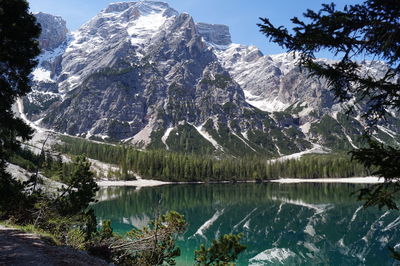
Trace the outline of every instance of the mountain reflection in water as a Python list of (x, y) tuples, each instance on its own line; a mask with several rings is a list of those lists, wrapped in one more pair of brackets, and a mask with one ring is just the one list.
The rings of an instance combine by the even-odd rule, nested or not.
[(178, 265), (192, 265), (194, 261), (194, 250), (202, 243), (208, 244), (222, 234), (244, 232), (242, 241), (248, 248), (241, 255), (237, 265), (308, 265), (312, 264), (333, 265), (393, 265), (395, 261), (389, 257), (388, 246), (398, 245), (400, 218), (397, 211), (379, 210), (375, 208), (364, 209), (351, 193), (362, 187), (362, 185), (344, 184), (273, 184), (266, 184), (221, 184), (199, 185), (172, 185), (139, 189), (130, 187), (113, 187), (100, 189), (98, 196), (99, 202), (93, 206), (99, 220), (110, 219), (114, 230), (119, 233), (124, 233), (132, 228), (145, 226), (153, 217), (160, 198), (162, 211), (174, 210), (184, 214), (189, 226), (184, 236), (179, 238), (178, 244), (181, 248), (181, 256), (177, 260)]

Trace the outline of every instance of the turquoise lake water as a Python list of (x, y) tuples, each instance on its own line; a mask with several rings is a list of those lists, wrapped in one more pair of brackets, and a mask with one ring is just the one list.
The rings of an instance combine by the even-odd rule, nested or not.
[(123, 234), (135, 227), (143, 227), (153, 218), (160, 199), (162, 211), (174, 210), (184, 215), (189, 225), (185, 234), (178, 239), (177, 243), (181, 250), (181, 256), (176, 260), (178, 265), (193, 265), (194, 251), (200, 244), (207, 244), (222, 234), (243, 232), (244, 236), (242, 241), (247, 247), (238, 260), (237, 265), (395, 265), (395, 261), (389, 257), (388, 246), (396, 246), (400, 241), (400, 219), (398, 211), (390, 211), (373, 208), (364, 209), (351, 193), (361, 188), (361, 185), (343, 184), (286, 184), (266, 183), (264, 184), (221, 184), (199, 185), (173, 185), (143, 188), (127, 187), (112, 187), (100, 189), (98, 196), (99, 202), (93, 206), (99, 220), (110, 219), (115, 232)]

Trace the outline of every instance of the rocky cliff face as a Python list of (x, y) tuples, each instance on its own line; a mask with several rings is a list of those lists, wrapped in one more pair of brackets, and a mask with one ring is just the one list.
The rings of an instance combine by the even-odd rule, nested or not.
[(43, 50), (51, 50), (56, 48), (66, 41), (67, 37), (68, 29), (67, 29), (65, 20), (58, 16), (54, 16), (40, 12), (35, 14), (37, 21), (41, 26), (42, 31), (40, 37), (39, 36), (40, 48)]
[[(359, 119), (347, 120), (323, 81), (309, 79), (295, 67), (293, 59), (288, 55), (264, 56), (257, 48), (232, 44), (228, 26), (196, 23), (189, 14), (180, 14), (165, 3), (148, 1), (113, 3), (69, 36), (48, 42), (45, 35), (41, 37), (43, 53), (39, 58), (39, 67), (33, 72), (34, 90), (24, 101), (25, 111), (31, 119), (46, 127), (60, 132), (89, 138), (121, 140), (143, 147), (202, 153), (226, 153), (237, 155), (257, 153), (272, 155), (290, 154), (308, 149), (324, 150), (321, 145), (331, 149), (347, 149), (357, 145), (357, 137), (364, 127)], [(396, 128), (383, 127), (385, 137), (394, 141)], [(50, 21), (59, 19), (55, 17), (40, 15)], [(56, 32), (62, 32), (64, 23), (59, 23), (60, 27)]]
[(196, 23), (196, 28), (198, 32), (204, 39), (204, 40), (210, 44), (218, 45), (219, 46), (223, 46), (230, 45), (231, 43), (231, 36), (229, 30), (229, 29), (226, 25), (214, 24), (200, 23)]

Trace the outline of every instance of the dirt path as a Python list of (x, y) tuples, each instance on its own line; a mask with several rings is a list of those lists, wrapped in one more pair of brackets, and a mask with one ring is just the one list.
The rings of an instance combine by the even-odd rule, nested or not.
[(38, 235), (27, 233), (14, 229), (0, 226), (0, 265), (25, 265), (45, 266), (62, 265), (71, 265), (75, 266), (82, 265), (108, 265), (107, 263), (100, 259), (87, 255), (86, 253), (74, 250), (68, 247), (53, 246), (40, 239)]

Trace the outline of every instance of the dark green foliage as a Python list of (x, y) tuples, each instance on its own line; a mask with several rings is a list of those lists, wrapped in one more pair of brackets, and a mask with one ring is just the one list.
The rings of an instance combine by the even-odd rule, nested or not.
[(213, 240), (211, 246), (206, 249), (204, 245), (201, 245), (199, 249), (195, 251), (195, 259), (198, 265), (228, 265), (236, 260), (239, 254), (247, 248), (239, 242), (243, 234), (235, 235), (230, 234), (221, 236), (218, 240)]
[(294, 104), (293, 104), (288, 107), (284, 110), (284, 112), (292, 114), (298, 114), (303, 110), (309, 106), (307, 105), (305, 105), (296, 103)]
[(246, 108), (243, 110), (245, 118), (250, 118), (254, 115), (256, 115), (263, 119), (269, 120), (269, 121), (273, 120), (269, 117), (269, 113), (265, 111), (263, 111), (257, 108)]
[[(53, 160), (49, 154), (44, 161), (42, 169), (52, 173), (52, 167), (57, 166), (58, 178), (66, 183), (69, 186), (60, 188), (57, 194), (43, 193), (39, 188), (29, 194), (24, 194), (20, 201), (14, 207), (13, 212), (2, 218), (18, 215), (16, 222), (20, 224), (31, 224), (54, 235), (60, 242), (70, 245), (76, 248), (82, 249), (87, 248), (83, 245), (96, 231), (97, 223), (92, 209), (86, 210), (90, 202), (94, 202), (94, 197), (98, 189), (98, 187), (93, 178), (93, 173), (89, 171), (90, 165), (86, 158), (82, 156), (75, 158), (71, 164), (64, 164), (59, 160)], [(26, 150), (17, 154), (31, 160), (41, 156), (32, 154)], [(26, 189), (30, 189), (31, 185), (30, 182), (26, 182)]]
[(183, 215), (173, 211), (171, 211), (166, 214), (161, 216), (151, 223), (151, 227), (140, 230), (134, 230), (133, 231), (126, 233), (134, 238), (138, 237), (143, 239), (147, 235), (154, 235), (154, 247), (149, 251), (142, 251), (137, 258), (138, 265), (162, 265), (165, 263), (171, 265), (175, 264), (174, 258), (180, 255), (180, 249), (175, 246), (175, 237), (179, 234), (183, 233), (186, 229), (187, 225)]
[(283, 130), (286, 136), (300, 148), (300, 150), (312, 149), (312, 145), (309, 141), (302, 139), (304, 138), (304, 134), (300, 131), (298, 130), (294, 127), (290, 127)]
[(310, 131), (311, 134), (322, 137), (326, 147), (328, 147), (334, 150), (350, 150), (352, 147), (348, 140), (347, 140), (345, 135), (343, 134), (342, 127), (335, 119), (328, 115), (324, 115), (321, 120), (317, 123), (312, 124)]
[(387, 182), (365, 189), (361, 189), (358, 194), (359, 199), (364, 200), (366, 208), (368, 206), (378, 205), (381, 208), (385, 206), (392, 209), (397, 209), (395, 199), (396, 193), (400, 191), (400, 185), (397, 181), (400, 173), (400, 150), (377, 142), (369, 139), (369, 147), (353, 151), (351, 153), (354, 159), (360, 161), (364, 162), (367, 167), (376, 169), (372, 174), (382, 177), (384, 177)]
[(212, 120), (210, 120), (203, 126), (212, 137), (214, 139), (223, 146), (226, 151), (230, 154), (237, 156), (242, 156), (248, 154), (253, 154), (255, 150), (249, 147), (251, 144), (247, 145), (239, 137), (235, 136), (229, 127), (224, 123), (218, 123), (218, 130), (213, 128)]
[(362, 135), (363, 135), (364, 131), (364, 128), (359, 121), (343, 113), (338, 113), (337, 116), (337, 120), (341, 125), (342, 126), (344, 131), (350, 136), (354, 144), (358, 147), (362, 147), (366, 145), (366, 142)]
[[(346, 101), (355, 96), (357, 100), (366, 99), (368, 107), (365, 114), (373, 122), (386, 115), (386, 107), (393, 107), (398, 109), (400, 105), (400, 99), (398, 93), (400, 89), (400, 84), (393, 78), (400, 73), (399, 61), (400, 33), (400, 8), (397, 0), (368, 0), (361, 4), (347, 6), (342, 10), (337, 10), (334, 4), (324, 4), (322, 9), (317, 12), (309, 10), (304, 14), (306, 22), (295, 17), (291, 20), (295, 25), (292, 35), (287, 29), (281, 27), (275, 28), (268, 19), (261, 19), (263, 23), (259, 25), (261, 31), (270, 39), (290, 51), (300, 52), (300, 63), (316, 75), (327, 79), (336, 97), (341, 101)], [(387, 72), (383, 77), (375, 78), (372, 74), (360, 75), (361, 61), (354, 61), (359, 57), (371, 57), (377, 60), (381, 60), (387, 63), (388, 68)], [(341, 56), (341, 60), (331, 65), (316, 63), (314, 54), (322, 50), (328, 50), (337, 55)]]
[(289, 160), (281, 162), (277, 162), (272, 164), (266, 168), (267, 174), (273, 178), (276, 176), (284, 178), (338, 178), (358, 176), (365, 176), (371, 173), (360, 164), (351, 161), (349, 157), (350, 156), (337, 154), (331, 155), (308, 155), (303, 157), (299, 160)]
[(11, 107), (14, 103), (17, 97), (21, 97), (27, 94), (30, 90), (29, 79), (29, 75), (37, 63), (34, 59), (40, 52), (36, 38), (40, 35), (40, 28), (36, 23), (35, 17), (29, 13), (29, 7), (27, 2), (22, 0), (0, 0), (0, 210), (6, 212), (15, 207), (16, 203), (21, 201), (22, 193), (21, 195), (22, 185), (15, 181), (11, 177), (5, 170), (6, 161), (9, 157), (9, 151), (16, 149), (19, 145), (19, 141), (28, 139), (32, 133), (31, 128), (24, 123), (20, 118), (15, 118)]
[[(79, 242), (85, 242), (89, 240), (97, 231), (96, 226), (96, 219), (93, 210), (89, 210), (85, 212), (75, 213), (72, 215), (61, 215), (54, 207), (49, 198), (42, 200), (40, 209), (42, 216), (37, 217), (34, 224), (35, 226), (52, 234), (62, 243), (68, 244), (68, 235), (71, 234), (82, 240), (82, 236), (84, 241), (74, 241), (70, 244), (76, 244)], [(87, 246), (80, 246), (79, 249), (85, 249)], [(80, 231), (72, 231), (77, 229)]]
[[(360, 4), (345, 6), (343, 10), (337, 10), (334, 4), (324, 4), (321, 10), (317, 12), (309, 10), (304, 14), (305, 22), (296, 17), (291, 20), (295, 25), (291, 34), (285, 27), (276, 27), (267, 19), (261, 19), (263, 24), (258, 24), (261, 31), (271, 40), (299, 57), (298, 64), (306, 68), (312, 75), (326, 79), (338, 102), (345, 102), (351, 99), (355, 100), (347, 112), (351, 113), (356, 105), (361, 103), (364, 107), (362, 115), (370, 127), (366, 133), (371, 136), (377, 125), (383, 120), (392, 118), (389, 110), (400, 111), (400, 84), (399, 80), (400, 70), (400, 6), (398, 0), (367, 0)], [(375, 205), (397, 208), (393, 200), (399, 186), (391, 181), (400, 179), (400, 172), (398, 168), (400, 161), (398, 156), (399, 150), (397, 144), (391, 147), (384, 147), (370, 141), (370, 146), (353, 152), (354, 159), (368, 166), (374, 166), (378, 169), (376, 173), (385, 179), (385, 183), (360, 191), (359, 198), (366, 201), (366, 206)], [(362, 70), (363, 59), (370, 58), (385, 63), (385, 74), (377, 76)], [(315, 60), (315, 54), (323, 50), (328, 50), (341, 59), (332, 64), (321, 63)], [(378, 129), (378, 137), (385, 141), (389, 139), (386, 133)], [(330, 122), (324, 128), (331, 126), (329, 134), (335, 134), (337, 128)]]
[(100, 228), (99, 233), (99, 235), (101, 239), (105, 239), (113, 237), (113, 230), (111, 226), (111, 221), (107, 220), (106, 220), (102, 222), (101, 230)]
[(287, 112), (273, 112), (273, 114), (274, 118), (280, 122), (280, 123), (285, 124), (285, 121), (289, 121), (289, 124), (293, 119), (293, 118), (291, 114)]
[(126, 160), (126, 165), (128, 169), (146, 178), (156, 179), (168, 181), (218, 181), (263, 180), (280, 178), (314, 178), (337, 177), (365, 176), (371, 173), (360, 164), (352, 161), (348, 155), (335, 154), (333, 155), (313, 155), (305, 156), (299, 160), (276, 161), (272, 163), (268, 163), (268, 159), (255, 155), (244, 156), (240, 158), (227, 158), (213, 159), (207, 156), (169, 152), (160, 150), (151, 150), (143, 152), (130, 147), (116, 146), (91, 142), (83, 139), (64, 137), (65, 144), (57, 147), (59, 151), (72, 154), (86, 154), (91, 158), (109, 163), (119, 164), (120, 161)]
[(191, 88), (185, 87), (179, 84), (174, 83), (169, 86), (168, 91), (168, 106), (166, 111), (169, 115), (172, 121), (179, 121), (186, 120), (186, 117), (195, 117), (194, 110), (196, 110), (194, 105), (195, 103), (191, 100), (194, 96), (195, 91)]
[(36, 170), (37, 166), (37, 162), (40, 160), (41, 156), (35, 154), (29, 150), (27, 149), (18, 149), (17, 151), (10, 156), (9, 161), (11, 163), (19, 166), (29, 171), (29, 172), (33, 172)]
[[(312, 147), (311, 143), (305, 139), (304, 134), (297, 129), (295, 119), (288, 115), (282, 117), (282, 113), (278, 113), (282, 119), (279, 123), (285, 124), (283, 129), (274, 125), (270, 119), (265, 118), (266, 114), (255, 114), (261, 118), (250, 118), (244, 122), (239, 119), (231, 119), (227, 121), (221, 121), (215, 122), (211, 119), (207, 120), (202, 128), (221, 146), (216, 148), (204, 137), (198, 131), (192, 124), (185, 123), (175, 126), (168, 136), (165, 144), (163, 143), (162, 138), (166, 131), (165, 125), (151, 133), (151, 142), (147, 148), (150, 149), (166, 149), (174, 152), (193, 153), (204, 155), (209, 154), (215, 156), (219, 156), (222, 154), (240, 157), (256, 154), (272, 157), (278, 155), (283, 155), (295, 153)], [(238, 110), (236, 104), (227, 101), (222, 107), (225, 111), (235, 115)], [(252, 127), (262, 127), (261, 123), (259, 119), (262, 119), (265, 126), (263, 130), (251, 130)], [(248, 128), (245, 135), (242, 129), (243, 125)], [(177, 115), (181, 111), (175, 111)]]
[(292, 140), (287, 137), (282, 131), (281, 129), (277, 128), (272, 128), (270, 131), (270, 135), (276, 142), (277, 147), (279, 148), (280, 154), (292, 154), (300, 151), (297, 146), (293, 145)]
[(94, 180), (94, 174), (90, 170), (90, 162), (83, 156), (77, 156), (73, 161), (73, 165), (72, 170), (69, 176), (65, 177), (63, 181), (69, 187), (64, 187), (60, 189), (60, 196), (57, 197), (56, 202), (57, 208), (62, 215), (69, 215), (73, 214), (78, 213), (83, 210), (88, 206), (90, 202), (94, 202), (95, 195), (99, 188)]
[(247, 133), (248, 139), (252, 142), (260, 146), (266, 150), (267, 151), (272, 151), (267, 155), (271, 155), (278, 152), (277, 151), (274, 142), (271, 137), (272, 136), (259, 130), (252, 130)]
[[(150, 136), (151, 140), (150, 144), (147, 147), (147, 149), (163, 149), (165, 148), (165, 144), (163, 143), (162, 138), (164, 134), (166, 129), (163, 126), (163, 128), (156, 130), (154, 130), (152, 131)], [(162, 119), (161, 117), (160, 119)]]
[(222, 108), (224, 112), (224, 113), (229, 114), (234, 114), (235, 110), (237, 110), (237, 105), (232, 102), (226, 102), (222, 107)]
[(85, 238), (85, 234), (82, 230), (78, 228), (76, 228), (69, 230), (67, 233), (67, 242), (66, 240), (67, 245), (68, 245), (76, 249), (81, 249), (81, 250), (85, 248), (85, 244), (86, 240)]
[[(32, 190), (32, 180), (25, 181), (20, 190), (24, 189), (24, 193), (16, 194), (17, 202), (10, 211), (1, 213), (1, 219), (9, 219), (11, 216), (15, 222), (19, 224), (34, 224), (34, 226), (51, 233), (60, 241), (78, 247), (83, 235), (87, 241), (96, 230), (96, 220), (93, 210), (84, 211), (88, 206), (90, 202), (94, 201), (94, 196), (98, 188), (93, 179), (93, 173), (88, 171), (89, 166), (85, 158), (81, 157), (77, 158), (71, 163), (63, 163), (60, 156), (53, 157), (52, 155), (45, 152), (40, 155), (36, 155), (26, 148), (16, 151), (10, 159), (13, 162), (30, 171), (35, 171), (39, 165), (39, 171), (46, 176), (70, 184), (67, 188), (63, 188), (59, 190), (57, 196), (49, 192), (45, 193), (40, 189)], [(74, 240), (70, 243), (66, 241), (68, 233)]]
[[(136, 178), (127, 170), (132, 169), (132, 162), (128, 161), (127, 156), (134, 150), (121, 145), (106, 144), (102, 144), (98, 143), (70, 137), (61, 137), (62, 141), (68, 144), (74, 144), (74, 155), (78, 155), (87, 154), (91, 158), (112, 164), (114, 164), (120, 167), (120, 172), (111, 173), (118, 179), (127, 180), (133, 180)], [(57, 150), (67, 152), (62, 146), (56, 145), (54, 148)]]
[(19, 166), (31, 172), (35, 172), (37, 170), (46, 177), (57, 181), (64, 182), (68, 182), (69, 176), (72, 171), (74, 167), (74, 163), (63, 163), (62, 159), (60, 154), (55, 155), (47, 152), (43, 152), (43, 153), (39, 155), (34, 153), (26, 147), (17, 149), (9, 158), (9, 162)]
[(172, 130), (166, 142), (166, 143), (171, 151), (188, 153), (201, 154), (211, 154), (215, 149), (210, 142), (203, 138), (193, 126), (185, 123), (184, 125), (179, 125), (176, 129)]

